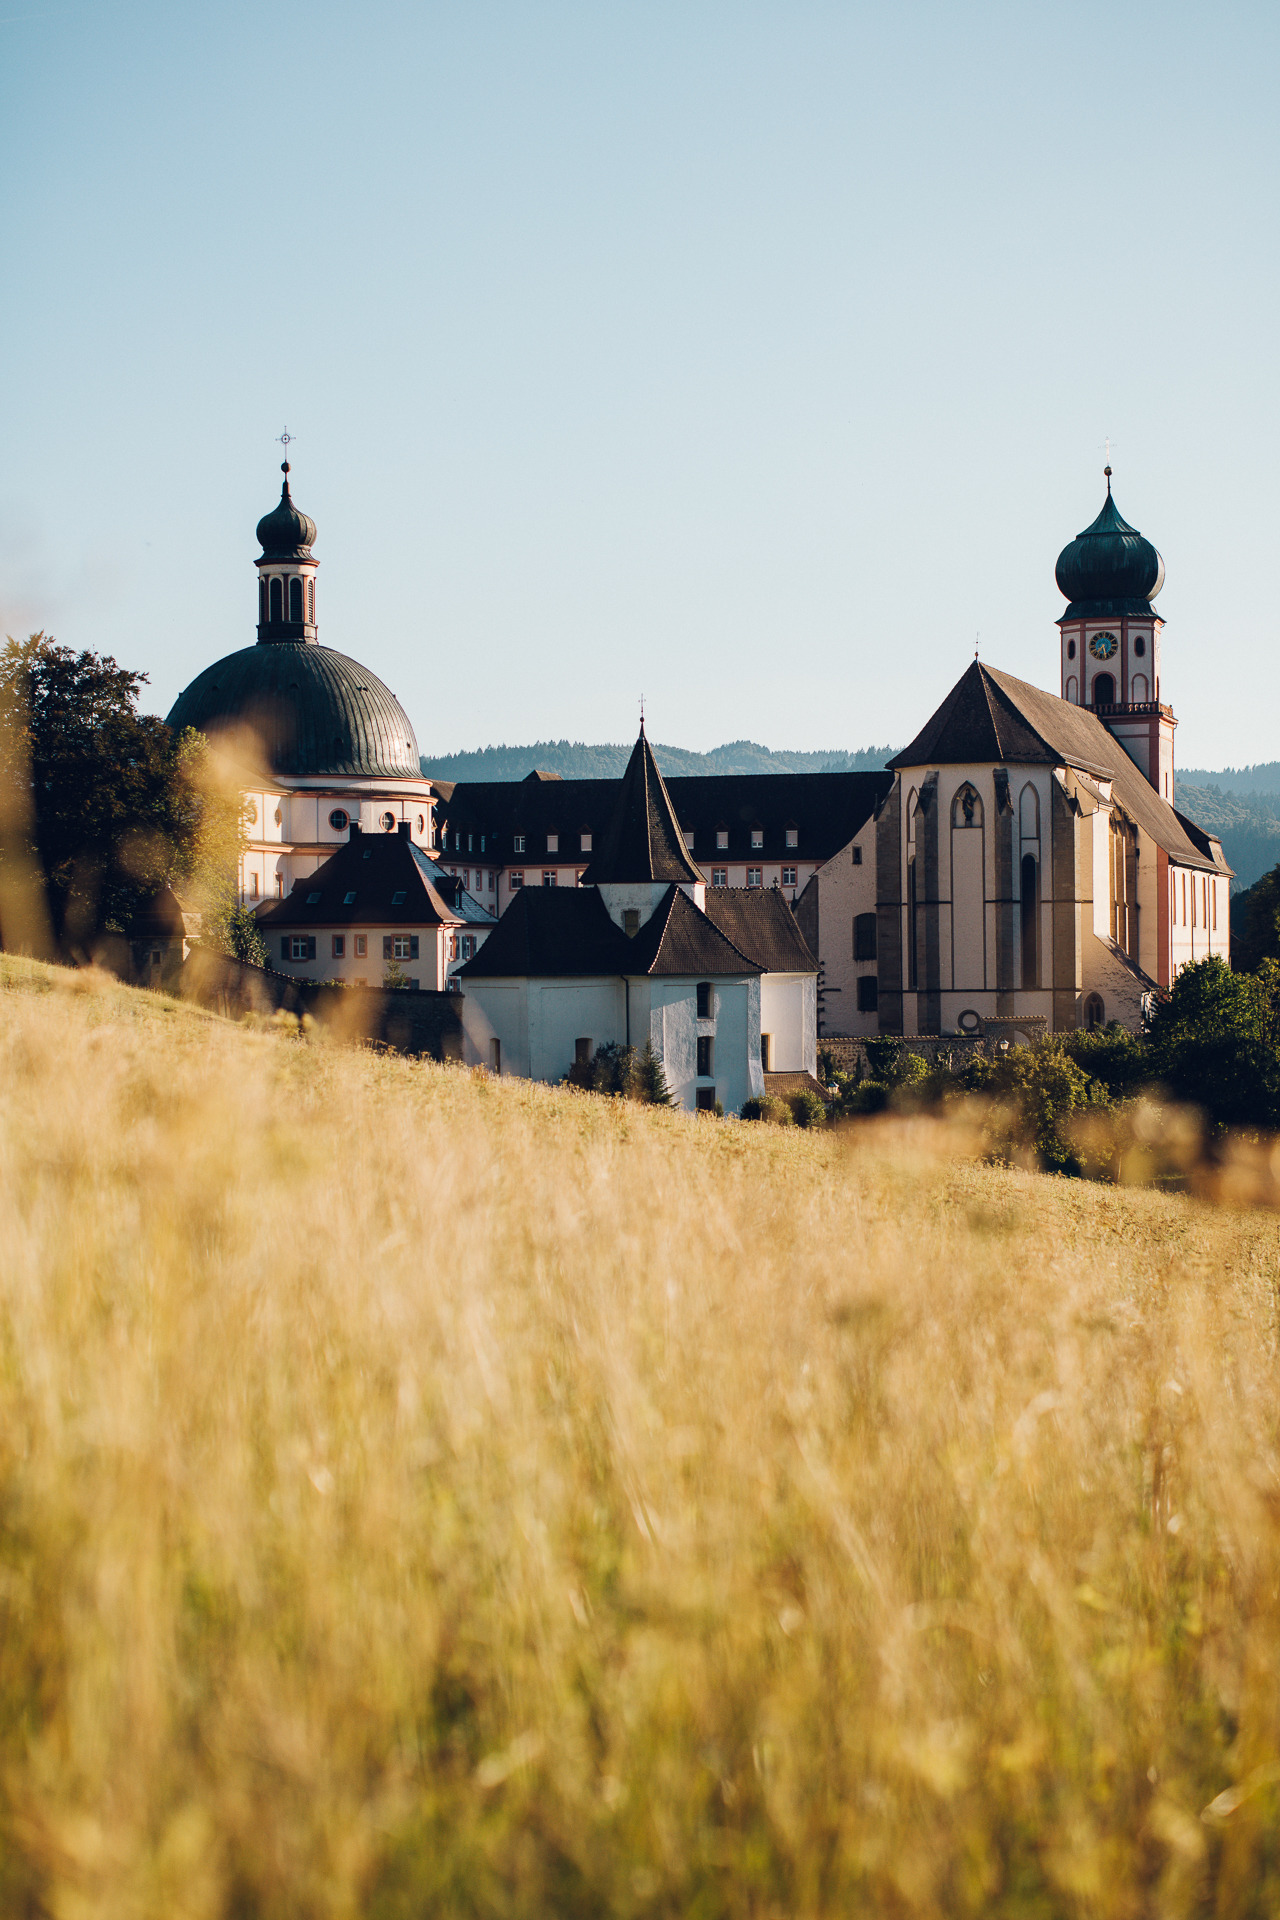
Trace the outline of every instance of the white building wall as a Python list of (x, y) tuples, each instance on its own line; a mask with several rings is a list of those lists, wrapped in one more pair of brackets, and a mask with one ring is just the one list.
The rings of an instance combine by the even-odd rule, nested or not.
[(812, 974), (769, 973), (762, 976), (760, 984), (761, 1006), (760, 1018), (761, 1032), (771, 1035), (771, 1071), (804, 1071), (816, 1073), (817, 1059), (816, 1021), (816, 977)]

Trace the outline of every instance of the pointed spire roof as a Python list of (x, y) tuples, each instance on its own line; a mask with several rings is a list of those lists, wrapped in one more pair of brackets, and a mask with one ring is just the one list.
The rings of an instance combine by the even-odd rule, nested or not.
[(603, 835), (600, 850), (584, 874), (584, 885), (662, 882), (679, 884), (702, 883), (703, 875), (688, 854), (675, 812), (645, 734), (642, 720), (639, 736), (623, 776), (613, 815)]

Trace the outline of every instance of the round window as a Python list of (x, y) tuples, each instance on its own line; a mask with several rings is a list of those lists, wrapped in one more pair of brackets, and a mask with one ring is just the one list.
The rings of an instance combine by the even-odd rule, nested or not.
[(276, 825), (281, 825), (283, 817), (281, 807), (277, 806), (274, 813), (274, 821)]
[(245, 813), (245, 819), (248, 824), (256, 824), (258, 817), (256, 805), (253, 801), (246, 802)]
[(420, 813), (417, 818), (417, 830), (420, 835), (425, 831), (425, 817)]
[(394, 815), (390, 812), (385, 812), (381, 817), (381, 825), (384, 831), (390, 832), (395, 829), (396, 823)]
[(1141, 657), (1145, 656), (1146, 646), (1145, 636), (1137, 635), (1134, 641), (1134, 652), (1137, 657)]
[(343, 808), (334, 808), (329, 815), (329, 824), (333, 830), (340, 832), (346, 829), (349, 823), (349, 816)]

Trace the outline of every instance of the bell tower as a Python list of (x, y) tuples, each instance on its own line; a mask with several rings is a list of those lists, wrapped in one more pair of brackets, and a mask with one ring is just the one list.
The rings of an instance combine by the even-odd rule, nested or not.
[(259, 574), (258, 643), (298, 642), (315, 644), (318, 640), (315, 606), (316, 575), (319, 564), (311, 550), (317, 531), (314, 521), (294, 507), (289, 486), (290, 463), (286, 459), (280, 468), (285, 476), (279, 505), (259, 521), (256, 531), (263, 552), (255, 563)]
[(1098, 518), (1061, 552), (1056, 566), (1057, 585), (1069, 603), (1059, 620), (1062, 698), (1071, 704), (1089, 707), (1126, 750), (1159, 794), (1172, 804), (1174, 796), (1174, 714), (1161, 698), (1161, 636), (1164, 623), (1153, 604), (1165, 578), (1164, 562), (1156, 548), (1120, 516), (1111, 492), (1112, 468), (1104, 468), (1107, 492)]

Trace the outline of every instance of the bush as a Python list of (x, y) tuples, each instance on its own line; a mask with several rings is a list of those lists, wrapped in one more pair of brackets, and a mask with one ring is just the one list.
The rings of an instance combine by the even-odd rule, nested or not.
[(617, 1042), (609, 1042), (598, 1048), (590, 1061), (574, 1064), (565, 1075), (565, 1082), (584, 1090), (620, 1096), (642, 1104), (670, 1106), (673, 1102), (661, 1061), (653, 1048), (651, 1039), (647, 1039), (642, 1050)]
[(739, 1115), (744, 1120), (765, 1122), (776, 1125), (790, 1125), (794, 1123), (791, 1108), (787, 1103), (772, 1094), (757, 1098), (753, 1097), (744, 1102)]
[(1113, 1099), (1123, 1099), (1136, 1093), (1151, 1080), (1151, 1066), (1143, 1040), (1115, 1021), (1101, 1030), (1091, 1031), (1081, 1029), (1058, 1037), (1060, 1046), (1084, 1071), (1101, 1084)]
[(1255, 974), (1234, 974), (1219, 956), (1183, 968), (1148, 1022), (1144, 1049), (1151, 1079), (1160, 1081), (1177, 1098), (1201, 1106), (1219, 1126), (1280, 1128), (1280, 963), (1265, 959)]
[(787, 1101), (794, 1124), (802, 1128), (816, 1128), (827, 1124), (828, 1108), (822, 1097), (811, 1089), (805, 1088), (791, 1095)]
[(1005, 1105), (1007, 1118), (997, 1125), (992, 1136), (1003, 1156), (1019, 1148), (1032, 1150), (1042, 1168), (1053, 1171), (1079, 1171), (1078, 1161), (1067, 1131), (1068, 1118), (1080, 1108), (1108, 1105), (1107, 1091), (1074, 1060), (1057, 1037), (1046, 1037), (1029, 1046), (1011, 1046), (991, 1058), (976, 1054), (954, 1075), (955, 1083), (964, 1090), (983, 1094)]

